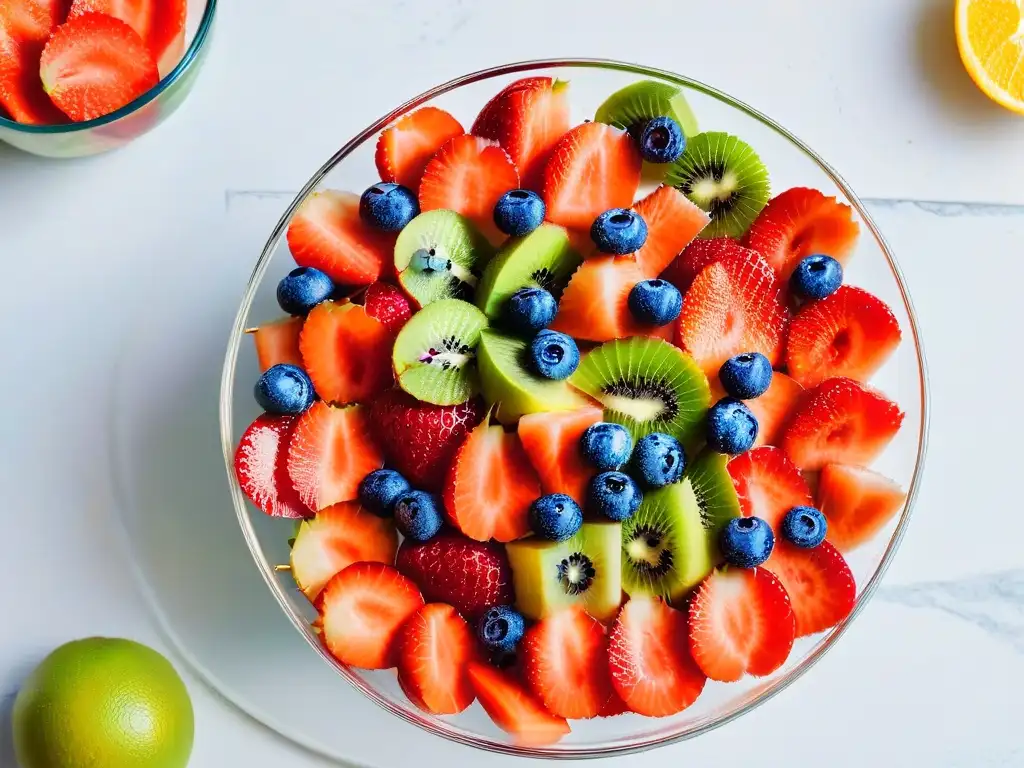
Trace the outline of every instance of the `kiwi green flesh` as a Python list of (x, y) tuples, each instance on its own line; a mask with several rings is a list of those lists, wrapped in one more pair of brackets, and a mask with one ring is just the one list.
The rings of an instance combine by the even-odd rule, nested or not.
[(540, 227), (524, 237), (509, 239), (488, 263), (476, 288), (476, 304), (489, 318), (496, 319), (501, 315), (510, 297), (521, 288), (543, 288), (559, 299), (573, 272), (581, 265), (583, 259), (571, 246), (568, 232), (563, 227), (545, 222)]
[(652, 432), (660, 432), (673, 435), (689, 452), (698, 447), (703, 437), (705, 418), (711, 403), (711, 394), (707, 378), (691, 356), (661, 338), (633, 337), (603, 343), (584, 355), (579, 367), (569, 379), (570, 384), (599, 402), (603, 407), (605, 420), (621, 424), (627, 428), (635, 441)]
[(403, 229), (396, 241), (394, 252), (395, 267), (400, 283), (407, 293), (422, 307), (434, 301), (449, 298), (471, 300), (482, 269), (493, 254), (493, 249), (489, 243), (470, 221), (455, 211), (439, 209), (420, 214)]
[(617, 613), (622, 599), (621, 525), (617, 521), (585, 522), (576, 534), (564, 542), (556, 542), (532, 536), (508, 543), (506, 549), (511, 568), (517, 609), (528, 619), (539, 620), (571, 605), (582, 605), (589, 614), (600, 621), (611, 621)]
[(753, 148), (737, 137), (721, 132), (705, 132), (690, 138), (681, 157), (667, 169), (666, 182), (681, 190), (688, 198), (711, 216), (711, 221), (699, 235), (703, 238), (726, 236), (739, 237), (743, 235), (767, 203), (770, 196), (770, 182), (767, 169)]
[(678, 123), (687, 137), (697, 134), (699, 130), (698, 123), (681, 87), (659, 81), (645, 80), (633, 83), (610, 95), (598, 108), (595, 114), (595, 121), (612, 125), (628, 130), (633, 129), (640, 124), (656, 117), (666, 116), (672, 118)]
[(397, 335), (392, 354), (393, 367), (399, 386), (411, 395), (422, 401), (438, 405), (453, 405), (465, 402), (479, 391), (479, 379), (477, 369), (477, 350), (480, 340), (481, 331), (487, 327), (487, 319), (473, 304), (455, 299), (442, 299), (428, 305), (413, 315)]
[(558, 381), (542, 377), (534, 373), (529, 366), (529, 343), (525, 340), (488, 329), (481, 332), (477, 356), (477, 363), (482, 393), (488, 404), (496, 406), (495, 416), (501, 423), (509, 425), (517, 423), (521, 416), (531, 413), (574, 410), (588, 405), (586, 398), (571, 388), (566, 381)]
[(714, 566), (717, 551), (702, 523), (700, 509), (690, 479), (684, 480), (653, 491), (646, 491), (638, 511), (622, 525), (622, 571), (623, 589), (629, 594), (659, 596), (677, 602), (698, 585)]
[(717, 543), (721, 528), (730, 520), (742, 515), (737, 494), (727, 469), (728, 457), (706, 447), (702, 452), (689, 462), (684, 472), (684, 480), (690, 480), (699, 508), (700, 520), (714, 550), (714, 557), (716, 564), (721, 560)]

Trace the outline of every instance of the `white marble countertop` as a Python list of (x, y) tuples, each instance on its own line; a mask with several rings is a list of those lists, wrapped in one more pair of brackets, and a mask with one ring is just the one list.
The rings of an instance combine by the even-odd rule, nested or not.
[[(227, 499), (219, 464), (205, 487), (194, 473), (219, 462), (215, 402), (227, 329), (258, 250), (286, 201), (344, 140), (400, 101), (463, 72), (512, 60), (566, 56), (619, 58), (682, 72), (732, 93), (794, 131), (832, 163), (864, 198), (901, 261), (918, 313), (930, 363), (933, 439), (912, 528), (877, 597), (834, 650), (807, 676), (749, 716), (701, 738), (654, 753), (657, 759), (723, 767), (921, 765), (948, 768), (1024, 765), (1018, 701), (1024, 673), (1024, 516), (1008, 498), (1022, 454), (1013, 420), (1021, 364), (1013, 331), (1023, 326), (1024, 120), (994, 107), (972, 87), (955, 54), (951, 0), (867, 0), (842, 6), (813, 0), (636, 1), (628, 6), (603, 0), (523, 0), (501, 4), (467, 0), (340, 2), (333, 0), (226, 0), (208, 67), (188, 104), (160, 130), (118, 153), (83, 161), (50, 163), (0, 147), (0, 256), (5, 268), (0, 344), (5, 359), (0, 394), (5, 409), (0, 464), (0, 524), (10, 543), (2, 563), (7, 586), (0, 594), (0, 699), (9, 703), (22, 678), (54, 645), (92, 633), (129, 636), (163, 649), (183, 670), (198, 710), (194, 768), (330, 765), (239, 713), (199, 679), (154, 622), (121, 541), (118, 512), (159, 515)], [(228, 551), (240, 541), (205, 541), (199, 531), (194, 548), (166, 546), (152, 557), (167, 610), (214, 626), (230, 601)], [(445, 744), (390, 719), (353, 696), (328, 717), (352, 736), (351, 761), (384, 768), (414, 749), (425, 765), (472, 765), (483, 754)], [(165, 443), (119, 445), (117, 423), (167, 425), (173, 416), (184, 439), (200, 441), (195, 456), (156, 451)], [(139, 487), (124, 489), (125, 451), (138, 463)], [(5, 724), (0, 733), (0, 766), (13, 765)], [(639, 766), (650, 755), (601, 762)], [(224, 564), (208, 553), (224, 544)]]

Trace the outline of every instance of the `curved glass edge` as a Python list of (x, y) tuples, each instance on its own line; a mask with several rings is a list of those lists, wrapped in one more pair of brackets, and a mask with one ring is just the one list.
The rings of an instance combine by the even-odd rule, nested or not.
[[(294, 626), (318, 654), (346, 680), (384, 710), (435, 735), (440, 735), (460, 744), (506, 755), (552, 759), (590, 759), (635, 753), (691, 739), (729, 723), (772, 699), (809, 671), (848, 629), (870, 601), (885, 575), (906, 532), (919, 492), (928, 439), (930, 408), (927, 366), (917, 316), (902, 272), (893, 253), (868, 211), (846, 181), (803, 141), (758, 110), (706, 84), (670, 72), (614, 60), (585, 58), (581, 59), (537, 59), (488, 68), (452, 80), (423, 93), (391, 111), (351, 139), (318, 170), (297, 195), (274, 228), (252, 272), (230, 333), (222, 377), (220, 403), (221, 441), (230, 490), (242, 532), (266, 584)], [(233, 437), (232, 416), (235, 370), (247, 317), (262, 279), (292, 217), (301, 203), (342, 160), (399, 116), (461, 86), (496, 77), (533, 70), (563, 67), (606, 69), (656, 78), (709, 95), (770, 127), (814, 161), (843, 192), (859, 214), (884, 255), (895, 278), (910, 321), (920, 375), (921, 421), (918, 433), (918, 451), (904, 509), (877, 568), (864, 587), (851, 614), (819, 641), (818, 646), (792, 670), (753, 693), (750, 699), (726, 714), (710, 714), (701, 722), (681, 733), (661, 736), (637, 743), (565, 749), (554, 747), (526, 747), (473, 736), (419, 716), (387, 700), (330, 655), (313, 636), (306, 621), (292, 609), (275, 576), (247, 514), (246, 501), (233, 471)]]

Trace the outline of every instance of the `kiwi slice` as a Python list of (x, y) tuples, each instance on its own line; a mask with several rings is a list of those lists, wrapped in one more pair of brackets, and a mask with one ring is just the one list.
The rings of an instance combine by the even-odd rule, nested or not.
[(420, 214), (407, 224), (398, 236), (394, 250), (395, 267), (399, 282), (408, 294), (422, 307), (434, 301), (451, 298), (471, 300), (484, 265), (493, 255), (493, 248), (486, 239), (467, 218), (452, 210), (438, 209)]
[(585, 522), (574, 536), (563, 542), (558, 542), (532, 537), (507, 543), (506, 550), (512, 571), (516, 607), (526, 618), (540, 620), (557, 611), (581, 603), (589, 614), (600, 621), (609, 621), (615, 617), (622, 599), (621, 526), (617, 521)]
[(460, 404), (468, 400), (480, 390), (476, 361), (477, 350), (482, 330), (487, 327), (487, 318), (473, 304), (457, 299), (444, 299), (431, 303), (413, 315), (397, 335), (392, 354), (393, 368), (400, 388), (422, 401), (438, 405)]
[(654, 595), (677, 601), (699, 584), (715, 565), (716, 551), (702, 522), (701, 511), (691, 481), (684, 480), (644, 494), (643, 501), (637, 512), (622, 524), (622, 570), (623, 588), (630, 595)]
[(697, 134), (699, 130), (697, 120), (685, 96), (683, 88), (664, 82), (649, 80), (643, 80), (629, 85), (617, 91), (607, 98), (598, 108), (595, 114), (595, 121), (612, 125), (631, 131), (647, 121), (656, 117), (664, 116), (673, 118), (680, 126), (687, 137)]
[(726, 236), (741, 237), (768, 202), (770, 195), (770, 183), (767, 169), (755, 151), (739, 138), (723, 132), (705, 132), (688, 139), (684, 152), (677, 161), (669, 166), (665, 181), (681, 190), (688, 198), (711, 216), (711, 222), (699, 233), (702, 238)]
[(487, 329), (481, 332), (477, 360), (482, 392), (487, 403), (497, 406), (495, 416), (503, 424), (515, 424), (521, 416), (531, 413), (574, 410), (588, 405), (587, 400), (569, 386), (567, 382), (543, 378), (534, 373), (529, 366), (529, 341)]
[(600, 344), (584, 356), (577, 370), (569, 379), (570, 384), (600, 402), (604, 409), (604, 420), (621, 424), (627, 428), (635, 441), (652, 432), (662, 432), (673, 436), (689, 450), (693, 450), (703, 438), (705, 417), (712, 401), (708, 379), (693, 359), (677, 347), (661, 339), (645, 337), (631, 337)]
[(525, 237), (509, 239), (485, 267), (476, 292), (476, 305), (490, 318), (495, 319), (499, 317), (510, 297), (518, 290), (525, 287), (537, 287), (546, 289), (558, 300), (570, 277), (582, 262), (582, 257), (572, 248), (567, 230), (555, 224), (545, 223)]
[(697, 457), (690, 461), (684, 473), (684, 480), (690, 480), (698, 504), (701, 522), (712, 546), (716, 563), (721, 559), (717, 547), (718, 536), (722, 527), (731, 519), (742, 515), (736, 491), (726, 467), (729, 457), (706, 448)]

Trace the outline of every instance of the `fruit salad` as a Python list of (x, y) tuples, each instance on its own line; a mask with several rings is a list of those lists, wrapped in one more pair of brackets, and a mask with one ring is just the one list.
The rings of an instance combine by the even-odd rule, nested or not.
[(796, 640), (840, 625), (856, 605), (857, 586), (846, 557), (881, 531), (903, 507), (907, 492), (871, 467), (902, 426), (904, 411), (869, 381), (902, 342), (900, 324), (884, 301), (844, 279), (860, 230), (850, 207), (812, 187), (771, 191), (768, 169), (742, 137), (700, 128), (681, 88), (643, 80), (609, 96), (590, 120), (571, 124), (568, 82), (532, 76), (507, 85), (468, 123), (434, 106), (421, 107), (386, 127), (375, 146), (378, 175), (363, 192), (320, 188), (300, 204), (286, 232), (295, 266), (276, 287), (283, 316), (250, 329), (261, 374), (253, 394), (264, 412), (244, 431), (235, 454), (236, 476), (247, 498), (267, 515), (296, 520), (289, 572), (319, 614), (313, 628), (339, 663), (362, 669), (392, 669), (411, 704), (432, 715), (456, 715), (478, 702), (497, 726), (521, 745), (551, 745), (571, 732), (574, 721), (625, 715), (665, 718), (694, 705), (708, 684), (772, 675), (789, 660)]

